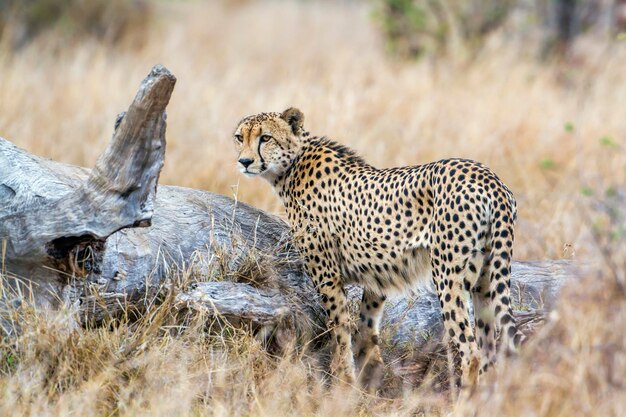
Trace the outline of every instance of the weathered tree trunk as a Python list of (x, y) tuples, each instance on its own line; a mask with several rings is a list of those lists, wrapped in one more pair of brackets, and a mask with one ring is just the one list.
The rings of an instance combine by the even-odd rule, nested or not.
[(149, 226), (153, 213), (156, 188), (165, 150), (165, 110), (176, 80), (164, 67), (156, 66), (142, 83), (136, 96), (128, 111), (118, 116), (112, 140), (92, 171), (44, 160), (29, 154), (0, 138), (0, 240), (3, 244), (3, 264), (8, 272), (29, 279), (35, 286), (35, 296), (39, 302), (54, 305), (60, 283), (75, 275), (81, 275), (90, 270), (97, 272), (100, 266), (104, 240), (115, 232), (128, 227)]
[[(295, 334), (305, 340), (316, 339), (325, 332), (325, 315), (318, 302), (316, 292), (302, 268), (302, 263), (290, 242), (287, 225), (280, 219), (226, 197), (208, 192), (170, 186), (155, 187), (164, 156), (165, 109), (176, 80), (164, 67), (155, 67), (143, 83), (128, 111), (117, 123), (113, 139), (93, 170), (65, 165), (33, 156), (0, 138), (0, 237), (4, 250), (4, 283), (29, 288), (36, 302), (53, 307), (61, 302), (76, 309), (82, 322), (101, 323), (129, 308), (145, 308), (157, 293), (175, 290), (175, 307), (184, 311), (202, 310), (211, 316), (248, 326), (259, 335), (273, 335), (278, 345)], [(383, 324), (391, 345), (416, 347), (438, 338), (441, 332), (439, 306), (435, 295), (427, 288), (420, 288), (409, 298), (390, 300)], [(571, 263), (545, 261), (513, 263), (512, 279), (514, 303), (525, 309), (539, 310), (552, 303), (561, 284), (576, 273)], [(359, 289), (352, 288), (349, 297), (355, 302), (360, 299)]]

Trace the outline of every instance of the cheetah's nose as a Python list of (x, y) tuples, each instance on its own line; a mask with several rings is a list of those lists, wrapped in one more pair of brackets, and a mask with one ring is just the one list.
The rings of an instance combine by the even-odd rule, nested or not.
[(245, 168), (246, 168), (251, 164), (253, 163), (253, 159), (247, 158), (240, 158), (238, 162)]

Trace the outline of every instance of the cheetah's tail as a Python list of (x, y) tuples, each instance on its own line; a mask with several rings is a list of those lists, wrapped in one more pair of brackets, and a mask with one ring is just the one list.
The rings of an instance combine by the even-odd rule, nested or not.
[(493, 300), (492, 304), (496, 327), (500, 330), (501, 346), (509, 353), (515, 353), (525, 337), (519, 330), (512, 312), (510, 290), (511, 263), (513, 252), (514, 228), (517, 218), (517, 204), (509, 189), (505, 188), (505, 197), (498, 202), (492, 202), (490, 235), (488, 239), (488, 247), (492, 248), (487, 258), (486, 265), (489, 269), (489, 279)]

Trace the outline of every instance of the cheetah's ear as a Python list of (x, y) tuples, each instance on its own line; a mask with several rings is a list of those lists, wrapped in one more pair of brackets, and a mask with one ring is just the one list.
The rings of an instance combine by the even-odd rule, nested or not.
[(293, 133), (297, 135), (302, 133), (303, 129), (304, 115), (299, 109), (291, 107), (287, 109), (281, 114), (281, 118), (287, 122), (291, 126)]

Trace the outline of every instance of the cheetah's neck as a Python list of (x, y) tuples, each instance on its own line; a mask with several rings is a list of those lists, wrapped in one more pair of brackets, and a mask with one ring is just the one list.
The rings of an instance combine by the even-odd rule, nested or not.
[(316, 182), (326, 176), (334, 175), (340, 172), (349, 172), (353, 174), (362, 171), (377, 170), (367, 163), (355, 152), (351, 149), (326, 137), (319, 137), (315, 136), (306, 138), (304, 144), (288, 170), (282, 175), (275, 178), (271, 182), (275, 190), (283, 202), (290, 196), (293, 189), (303, 186), (307, 178)]

